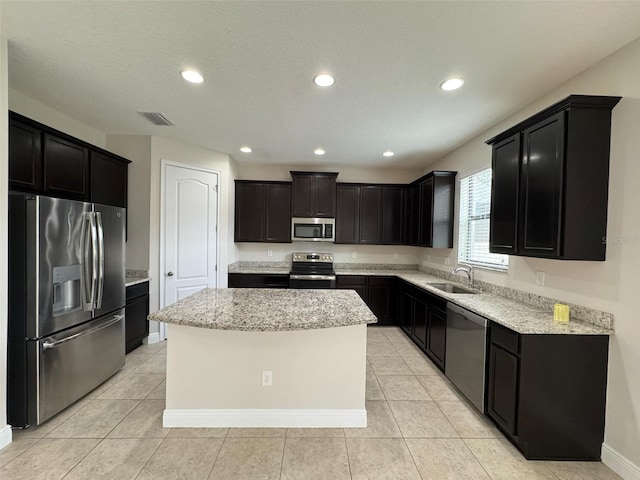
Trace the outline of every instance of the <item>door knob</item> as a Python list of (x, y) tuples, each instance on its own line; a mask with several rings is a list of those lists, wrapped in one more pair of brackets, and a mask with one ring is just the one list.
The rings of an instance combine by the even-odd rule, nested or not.
[(167, 274), (167, 276), (171, 277), (175, 274), (171, 271), (169, 271)]

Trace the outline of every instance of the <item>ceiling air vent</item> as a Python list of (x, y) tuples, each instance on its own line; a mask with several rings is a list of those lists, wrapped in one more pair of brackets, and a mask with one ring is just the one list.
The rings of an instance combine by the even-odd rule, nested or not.
[(160, 126), (173, 126), (173, 124), (163, 113), (159, 112), (138, 112), (148, 120), (155, 125)]

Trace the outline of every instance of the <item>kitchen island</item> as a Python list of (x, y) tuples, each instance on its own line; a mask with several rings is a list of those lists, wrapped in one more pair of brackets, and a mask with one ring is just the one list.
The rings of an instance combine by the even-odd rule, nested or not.
[(366, 427), (365, 393), (366, 341), (367, 324), (377, 322), (376, 318), (355, 291), (345, 290), (233, 289), (204, 289), (151, 315), (148, 319), (168, 323), (167, 378), (166, 405), (163, 420), (164, 427)]

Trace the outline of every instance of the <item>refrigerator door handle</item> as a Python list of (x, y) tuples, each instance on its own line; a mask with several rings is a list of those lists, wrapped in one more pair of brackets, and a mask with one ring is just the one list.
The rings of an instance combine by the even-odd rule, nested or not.
[(81, 235), (82, 263), (83, 268), (82, 273), (82, 305), (84, 311), (92, 311), (94, 302), (93, 271), (93, 260), (88, 257), (93, 236), (92, 219), (92, 212), (85, 212), (83, 217)]
[(42, 349), (45, 350), (56, 348), (59, 345), (82, 336), (94, 333), (102, 329), (112, 325), (124, 319), (124, 315), (120, 314), (116, 314), (111, 320), (107, 322), (85, 331), (77, 333), (73, 335), (54, 341), (44, 341), (42, 344)]
[(96, 309), (100, 309), (102, 306), (103, 295), (104, 291), (105, 269), (105, 263), (104, 232), (102, 222), (102, 217), (100, 212), (94, 213), (97, 222), (97, 226), (98, 256), (98, 283), (96, 299)]

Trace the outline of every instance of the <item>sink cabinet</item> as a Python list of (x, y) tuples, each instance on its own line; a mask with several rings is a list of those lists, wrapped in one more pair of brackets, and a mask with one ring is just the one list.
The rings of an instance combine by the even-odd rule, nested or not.
[(527, 459), (554, 460), (599, 460), (604, 433), (608, 351), (608, 337), (596, 335), (523, 335), (492, 322), (490, 326), (487, 391), (487, 414)]
[(400, 313), (399, 311), (400, 326), (405, 332), (432, 361), (443, 371), (445, 366), (446, 332), (446, 300), (430, 293), (405, 281), (400, 281), (399, 295)]
[(492, 147), (492, 196), (490, 218), (490, 251), (494, 253), (568, 260), (605, 260), (608, 193), (611, 111), (621, 97), (572, 95), (487, 141)]

